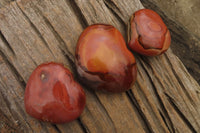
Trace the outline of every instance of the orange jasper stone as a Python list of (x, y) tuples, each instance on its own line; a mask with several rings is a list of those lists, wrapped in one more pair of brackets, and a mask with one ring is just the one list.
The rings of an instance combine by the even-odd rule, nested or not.
[(76, 64), (78, 72), (86, 84), (95, 89), (102, 90), (106, 90), (112, 92), (120, 92), (128, 90), (135, 81), (136, 79), (136, 64), (135, 59), (131, 52), (127, 48), (123, 37), (119, 31), (114, 27), (110, 25), (96, 24), (97, 25), (92, 25), (86, 28), (82, 33), (79, 38), (76, 49)]

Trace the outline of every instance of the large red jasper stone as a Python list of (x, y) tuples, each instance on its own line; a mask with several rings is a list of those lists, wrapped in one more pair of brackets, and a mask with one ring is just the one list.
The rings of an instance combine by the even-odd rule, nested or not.
[(99, 90), (105, 90), (111, 92), (122, 92), (127, 90), (131, 88), (136, 79), (137, 72), (135, 59), (132, 53), (127, 49), (126, 44), (123, 37), (119, 31), (114, 27), (110, 25), (102, 24), (97, 24), (87, 27), (81, 34), (77, 43), (76, 52), (76, 62), (77, 70), (83, 81), (85, 83), (94, 89)]
[(79, 117), (83, 110), (85, 105), (86, 99), (85, 94), (82, 88), (78, 83), (74, 81), (73, 77), (70, 71), (61, 64), (51, 62), (51, 63), (42, 64), (37, 67), (33, 72), (30, 77), (27, 84), (25, 92), (25, 97), (24, 99), (26, 112), (33, 117), (40, 120), (49, 122), (54, 123), (62, 123), (69, 122)]

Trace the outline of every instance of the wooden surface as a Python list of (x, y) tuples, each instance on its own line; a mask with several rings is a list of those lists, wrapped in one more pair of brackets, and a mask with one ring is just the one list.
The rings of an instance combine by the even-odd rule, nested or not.
[[(74, 64), (74, 54), (77, 40), (81, 32), (89, 25), (95, 23), (104, 23), (111, 24), (120, 30), (124, 37), (126, 37), (126, 25), (131, 14), (138, 9), (144, 8), (139, 0), (78, 0), (21, 0), (19, 1), (7, 2), (0, 8), (0, 106), (0, 132), (28, 132), (73, 133), (83, 133), (87, 132), (92, 133), (109, 133), (113, 132), (134, 133), (153, 132), (157, 133), (174, 132), (186, 133), (195, 132), (200, 132), (200, 87), (188, 72), (180, 60), (173, 53), (171, 49), (161, 56), (153, 57), (146, 57), (138, 55), (134, 53), (137, 59), (138, 75), (135, 85), (128, 92), (117, 94), (111, 94), (100, 92), (94, 92), (89, 87), (83, 86), (87, 97), (87, 103), (83, 113), (80, 118), (70, 123), (57, 125), (38, 121), (26, 114), (24, 109), (23, 98), (26, 83), (31, 73), (39, 64), (49, 61), (54, 61), (64, 63), (74, 73), (74, 77), (79, 81)], [(173, 40), (171, 46), (176, 45), (176, 40)]]
[(199, 25), (200, 19), (200, 0), (188, 0), (190, 1), (182, 0), (166, 0), (162, 1), (158, 0), (141, 0), (142, 4), (147, 8), (153, 9), (161, 15), (168, 27), (169, 28), (172, 35), (172, 41), (175, 41), (175, 44), (171, 46), (171, 47), (174, 52), (181, 60), (186, 67), (189, 72), (196, 80), (200, 85), (200, 23)]

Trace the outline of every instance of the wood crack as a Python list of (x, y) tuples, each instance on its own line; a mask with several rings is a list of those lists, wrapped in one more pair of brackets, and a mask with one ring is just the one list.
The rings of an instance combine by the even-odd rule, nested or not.
[[(6, 55), (2, 49), (0, 49), (0, 54), (4, 59), (5, 63), (6, 61), (7, 63), (8, 64), (12, 67), (10, 68), (15, 68), (14, 65), (11, 64), (12, 60), (11, 62), (8, 57), (10, 57)], [(35, 66), (37, 66), (37, 64), (30, 54), (28, 54), (27, 50), (26, 53), (27, 51), (27, 56), (32, 60)], [(23, 44), (23, 43), (16, 33), (13, 31), (14, 36), (18, 37), (21, 43)], [(21, 80), (25, 80), (22, 78), (22, 76), (17, 77)], [(24, 45), (21, 46), (25, 49), (26, 49)], [(14, 56), (12, 57), (15, 57), (17, 56), (17, 54)], [(4, 45), (6, 45), (5, 43)]]
[[(1, 44), (0, 53), (0, 65), (2, 68), (0, 83), (0, 100), (3, 105), (0, 110), (0, 117), (4, 123), (8, 124), (9, 129), (17, 131), (22, 130), (25, 132), (39, 132), (56, 132), (60, 133), (67, 132), (82, 132), (86, 133), (95, 132), (132, 132), (137, 131), (149, 133), (152, 132), (198, 132), (199, 128), (199, 101), (199, 87), (193, 79), (187, 72), (182, 64), (170, 50), (163, 56), (150, 58), (137, 55), (138, 71), (138, 76), (137, 81), (132, 89), (121, 95), (108, 95), (101, 92), (95, 91), (81, 81), (78, 73), (76, 69), (74, 49), (75, 50), (76, 40), (82, 30), (92, 23), (102, 22), (112, 24), (121, 30), (124, 36), (126, 28), (126, 23), (132, 12), (143, 8), (139, 0), (129, 0), (125, 1), (117, 0), (99, 0), (95, 1), (73, 0), (50, 1), (34, 0), (18, 0), (11, 3), (5, 8), (1, 9), (0, 17), (2, 18), (1, 24), (0, 39)], [(86, 94), (89, 99), (82, 116), (73, 122), (65, 125), (59, 125), (40, 122), (26, 114), (24, 107), (21, 103), (26, 82), (31, 70), (44, 60), (51, 60), (52, 58), (61, 62), (66, 62), (67, 66), (73, 74), (76, 81), (80, 83), (85, 88)], [(199, 69), (193, 69), (193, 65), (200, 66), (198, 62), (200, 55), (198, 52), (200, 39), (191, 33), (180, 24), (164, 14), (159, 6), (155, 7), (151, 3), (147, 6), (159, 12), (170, 29), (172, 34), (172, 46), (178, 45), (180, 49), (175, 49), (177, 54), (180, 51), (182, 59), (195, 60), (187, 67), (192, 69), (194, 74)], [(156, 1), (154, 0), (140, 0), (143, 1)], [(1, 121), (0, 123), (0, 133), (1, 131)], [(194, 43), (195, 47), (191, 47)]]
[(113, 15), (114, 16), (118, 19), (116, 20), (119, 20), (120, 23), (125, 27), (125, 25), (128, 23), (124, 21), (113, 9), (113, 8), (117, 8), (115, 9), (117, 10), (121, 13), (122, 13), (119, 7), (118, 8), (112, 0), (103, 0), (104, 3), (107, 8)]
[(128, 34), (127, 30), (128, 30), (127, 22), (126, 22), (122, 19), (123, 18), (119, 16), (113, 9), (113, 8), (117, 8), (117, 10), (121, 13), (120, 9), (116, 6), (112, 0), (103, 0), (104, 3), (107, 8), (113, 15), (114, 16), (116, 17), (119, 22), (120, 22), (123, 27), (123, 29), (125, 32), (124, 31), (125, 35), (124, 39), (126, 43), (128, 40), (128, 36), (127, 38)]
[[(167, 128), (171, 130), (168, 131), (173, 132), (175, 132), (175, 128), (174, 127), (171, 119), (168, 113), (166, 107), (165, 109), (164, 103), (163, 103), (161, 98), (152, 79), (150, 75), (149, 74), (149, 73), (145, 68), (143, 63), (145, 62), (142, 61), (141, 65), (143, 68), (145, 72), (148, 77), (150, 82), (151, 82), (154, 94), (155, 94), (160, 107), (161, 107), (161, 108), (165, 115), (165, 117), (166, 119), (164, 119), (163, 118), (162, 114), (161, 117), (163, 120)], [(150, 65), (147, 63), (149, 62), (145, 63), (149, 65), (148, 68), (152, 69)], [(165, 87), (160, 83), (160, 80), (158, 80), (158, 81), (163, 88)], [(166, 123), (166, 121), (167, 118), (168, 123)], [(145, 59), (143, 58), (142, 58), (143, 60)]]
[(117, 132), (116, 129), (115, 124), (114, 126), (114, 122), (110, 116), (108, 112), (100, 100), (96, 93), (96, 91), (94, 94), (98, 102), (99, 102), (106, 114), (106, 117), (107, 115), (110, 120), (112, 124), (113, 122), (112, 126), (113, 124), (113, 128), (115, 132)]
[(88, 25), (89, 27), (89, 25), (86, 18), (85, 17), (82, 12), (80, 8), (76, 3), (75, 0), (65, 0), (68, 5), (71, 5), (73, 11), (76, 16), (76, 17), (79, 21), (83, 28), (84, 30)]
[(82, 129), (84, 133), (90, 133), (90, 132), (87, 127), (83, 124), (80, 118), (77, 119), (77, 120)]
[[(173, 124), (169, 116), (169, 114), (168, 114), (166, 109), (163, 103), (162, 102), (161, 98), (158, 93), (155, 87), (155, 86), (154, 82), (151, 80), (151, 83), (154, 87), (153, 87), (155, 91), (156, 95), (160, 98), (159, 102), (160, 100), (160, 104), (161, 102), (163, 106), (160, 107), (164, 107), (163, 108), (165, 112), (164, 114), (166, 114), (168, 119), (171, 121), (169, 121), (170, 123), (170, 127), (172, 127), (173, 131), (175, 131), (175, 127), (174, 129)], [(192, 112), (186, 103), (185, 103), (188, 108), (190, 111), (189, 112), (191, 115), (193, 119), (197, 125), (199, 127), (198, 123), (195, 118), (195, 116), (190, 112)], [(168, 61), (168, 65), (169, 63), (171, 66), (169, 67), (173, 69), (171, 70), (175, 70), (174, 69), (171, 63), (169, 60), (169, 59), (165, 54), (165, 56)], [(161, 88), (165, 88), (162, 83), (156, 75), (157, 82), (163, 87)], [(175, 78), (179, 81), (177, 82), (181, 82), (181, 78), (180, 80), (179, 77), (177, 77)], [(184, 86), (181, 86), (181, 83), (179, 83), (181, 87), (182, 88), (186, 89), (185, 88)], [(175, 76), (176, 74), (176, 72), (174, 71), (173, 72)], [(164, 94), (167, 94), (165, 91)], [(183, 98), (182, 100), (185, 102)], [(193, 101), (195, 100), (190, 99)], [(168, 79), (169, 81), (171, 80), (169, 79)], [(148, 72), (147, 74), (149, 75)], [(148, 68), (150, 68), (149, 66)]]
[(126, 94), (129, 99), (134, 107), (136, 107), (137, 111), (141, 117), (143, 121), (143, 122), (146, 127), (145, 130), (146, 128), (146, 133), (152, 133), (153, 131), (146, 117), (145, 116), (145, 115), (142, 111), (139, 105), (139, 104), (136, 99), (132, 91), (132, 90), (128, 91), (127, 90)]
[(38, 8), (38, 7), (35, 6), (35, 8), (39, 13), (42, 17), (45, 23), (52, 32), (56, 39), (60, 44), (59, 47), (62, 49), (64, 49), (67, 55), (70, 59), (71, 60), (73, 60), (73, 54), (69, 51), (67, 46), (65, 42), (62, 38), (57, 32), (54, 28), (53, 26), (49, 21)]
[(17, 8), (18, 7), (26, 19), (29, 23), (33, 30), (35, 31), (38, 36), (42, 41), (50, 52), (53, 56), (55, 59), (55, 55), (54, 54), (50, 48), (48, 44), (41, 33), (40, 32), (37, 28), (32, 22), (29, 18), (24, 12), (18, 4), (16, 1)]
[[(157, 12), (162, 18), (169, 29), (171, 34), (173, 45), (171, 45), (172, 50), (176, 53), (176, 55), (180, 58), (187, 69), (192, 69), (193, 71), (193, 66), (191, 66), (191, 63), (189, 64), (186, 62), (195, 62), (192, 60), (198, 60), (200, 59), (200, 55), (199, 52), (200, 48), (199, 41), (200, 43), (200, 38), (192, 33), (186, 30), (184, 26), (177, 22), (175, 22), (167, 16), (165, 14), (155, 3), (150, 1), (151, 0), (140, 0), (141, 2), (146, 8), (151, 9)], [(189, 71), (192, 76), (200, 83), (200, 72), (198, 71), (195, 72)], [(200, 67), (200, 64), (197, 65)], [(191, 46), (192, 43), (192, 48)], [(177, 50), (178, 49), (180, 50)]]
[(180, 117), (185, 123), (192, 132), (197, 133), (197, 132), (194, 127), (193, 127), (189, 121), (185, 116), (179, 109), (172, 98), (166, 93), (164, 93), (165, 95), (168, 99), (168, 100), (175, 110)]
[[(172, 131), (170, 127), (169, 127), (164, 115), (165, 114), (161, 114), (163, 113), (159, 110), (159, 113), (163, 120), (165, 124), (170, 132), (171, 133), (175, 133), (175, 130), (174, 127)], [(172, 125), (172, 127), (173, 127), (173, 126)]]
[(1, 29), (0, 32), (0, 37), (1, 39), (4, 43), (6, 47), (10, 50), (13, 55), (13, 56), (17, 56), (16, 55), (14, 51), (9, 43), (5, 37), (2, 33)]
[[(171, 129), (168, 131), (173, 132), (175, 132), (175, 128), (174, 127), (171, 119), (163, 102), (162, 101), (162, 100), (157, 90), (155, 85), (150, 77), (149, 76), (150, 79), (150, 81), (152, 84), (154, 92), (156, 95), (158, 99), (159, 103), (159, 104), (161, 108), (164, 113), (163, 115), (160, 111), (159, 111), (164, 122), (165, 122), (166, 126), (167, 127), (169, 128), (167, 129)], [(158, 80), (161, 86), (164, 87), (160, 82), (159, 80)], [(163, 116), (165, 113), (165, 119), (163, 119), (164, 117)], [(167, 120), (168, 122), (167, 124), (166, 122)], [(150, 76), (148, 74), (146, 75)]]
[[(151, 82), (154, 93), (155, 94), (157, 99), (159, 102), (158, 101), (160, 108), (161, 106), (161, 108), (165, 115), (165, 117), (166, 119), (165, 119), (162, 120), (166, 121), (167, 118), (167, 120), (169, 123), (165, 123), (167, 122), (164, 123), (167, 125), (165, 126), (169, 128), (170, 126), (170, 130), (168, 131), (175, 132), (175, 130), (171, 119), (163, 102), (161, 101), (163, 101), (160, 96), (153, 81), (152, 80), (148, 72), (145, 68), (143, 64), (144, 63), (141, 64), (144, 70), (149, 78), (150, 83)], [(160, 81), (161, 80), (158, 80), (159, 84), (164, 88), (164, 87)], [(150, 65), (147, 67), (152, 69)], [(163, 118), (162, 114), (161, 117)], [(143, 57), (142, 59), (144, 59)], [(147, 62), (146, 64), (148, 64)]]
[[(177, 80), (183, 91), (183, 92), (189, 100), (193, 107), (197, 105), (196, 104), (193, 99), (189, 94), (182, 82), (176, 71), (175, 72), (174, 68), (171, 63), (168, 57), (166, 55), (166, 58), (170, 65), (172, 69), (173, 73)], [(192, 112), (191, 114), (191, 110), (190, 113), (192, 117), (195, 121), (198, 127), (200, 128), (200, 126), (196, 120), (194, 115), (193, 114)], [(188, 109), (190, 110), (184, 99), (183, 100), (185, 103)], [(199, 114), (198, 110), (197, 111)]]
[(58, 128), (56, 124), (51, 124), (58, 133), (62, 133), (62, 131)]
[(196, 105), (194, 101), (193, 100), (193, 99), (189, 94), (187, 91), (188, 90), (184, 90), (186, 89), (181, 80), (179, 76), (178, 76), (176, 71), (175, 71), (173, 66), (172, 65), (170, 59), (169, 61), (169, 56), (168, 58), (165, 54), (165, 56), (167, 60), (170, 65), (170, 66), (172, 69), (174, 75), (178, 81), (180, 85), (183, 90), (183, 91), (189, 100), (192, 105), (195, 106)]
[(0, 51), (0, 56), (2, 57), (6, 64), (14, 75), (16, 80), (17, 80), (23, 89), (25, 89), (26, 84), (22, 77), (15, 67), (13, 65), (7, 58), (1, 50)]

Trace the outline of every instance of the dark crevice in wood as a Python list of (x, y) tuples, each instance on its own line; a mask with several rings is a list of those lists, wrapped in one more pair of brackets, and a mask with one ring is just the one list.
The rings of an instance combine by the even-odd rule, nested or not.
[(75, 1), (76, 0), (64, 0), (68, 3), (67, 4), (71, 6), (73, 11), (76, 16), (76, 17), (79, 21), (82, 26), (83, 30), (84, 29), (89, 25), (86, 18), (85, 17), (82, 12), (80, 8)]
[[(151, 82), (153, 86), (153, 90), (156, 95), (156, 97), (157, 97), (159, 102), (158, 102), (161, 108), (164, 113), (165, 114), (162, 114), (161, 116), (165, 124), (166, 124), (166, 128), (167, 126), (170, 132), (175, 132), (175, 128), (174, 127), (171, 119), (168, 113), (166, 108), (165, 107), (159, 94), (158, 93), (157, 89), (156, 89), (155, 85), (154, 85), (152, 80), (149, 81)], [(163, 115), (165, 115), (165, 117), (165, 119), (163, 119), (164, 117)], [(167, 118), (168, 124), (166, 121)]]
[(1, 56), (8, 67), (14, 75), (16, 80), (18, 81), (21, 86), (21, 87), (25, 89), (26, 84), (22, 77), (17, 70), (13, 65), (7, 58), (1, 50), (0, 51), (0, 56)]
[(55, 58), (54, 54), (46, 41), (43, 36), (37, 28), (32, 22), (30, 19), (21, 8), (16, 1), (17, 8), (18, 7), (19, 8), (25, 18), (29, 23), (32, 28), (36, 33), (38, 36), (42, 41), (53, 56)]
[[(92, 1), (88, 1), (86, 2), (88, 7), (90, 7), (87, 9), (89, 9), (93, 12), (93, 16), (98, 19), (97, 17), (98, 17), (97, 13), (98, 14), (96, 11)], [(81, 6), (81, 4), (80, 6), (81, 2), (77, 0), (75, 0), (75, 4), (76, 3), (78, 7)], [(97, 23), (94, 19), (87, 18), (92, 22), (92, 24)], [(88, 22), (86, 17), (84, 16), (85, 14), (84, 13), (82, 14), (86, 20)], [(84, 5), (82, 9), (83, 11), (84, 9)], [(91, 24), (90, 22), (90, 24), (88, 23), (90, 26)], [(99, 2), (98, 0), (97, 2)], [(78, 2), (77, 3), (77, 1), (78, 1)], [(80, 7), (80, 9), (81, 9), (81, 8)]]
[(163, 113), (159, 110), (159, 113), (163, 120), (165, 124), (170, 132), (171, 133), (175, 133), (175, 129), (173, 128), (172, 127), (173, 130), (170, 129), (172, 128), (169, 127), (164, 115), (165, 114), (161, 114)]
[[(118, 10), (120, 14), (123, 14), (119, 7), (112, 1), (114, 0), (103, 0), (106, 5), (107, 6), (112, 9), (115, 14), (115, 11), (111, 8), (116, 8), (117, 12)], [(122, 18), (121, 20), (123, 21)], [(125, 21), (124, 23), (126, 23)], [(118, 16), (118, 15), (117, 14), (117, 16)]]
[[(152, 85), (153, 91), (159, 104), (159, 105), (164, 113), (165, 114), (165, 118), (167, 119), (169, 123), (167, 123), (165, 122), (166, 120), (163, 122), (165, 123), (167, 128), (169, 129), (170, 126), (170, 130), (168, 131), (172, 131), (175, 132), (175, 130), (172, 122), (166, 108), (165, 109), (164, 103), (163, 103), (161, 98), (152, 79), (148, 72), (145, 68), (144, 64), (143, 64), (144, 62), (142, 61), (141, 65), (149, 79), (149, 80)], [(152, 67), (148, 64), (148, 61), (144, 61), (146, 62), (146, 65), (148, 65), (148, 69), (149, 67), (152, 71)], [(142, 57), (141, 59), (143, 60), (147, 60), (146, 59)], [(159, 80), (158, 81), (161, 85), (164, 89), (164, 85), (163, 87)]]
[(128, 36), (127, 38), (128, 34), (126, 31), (127, 31), (127, 23), (123, 21), (123, 19), (114, 11), (112, 7), (118, 8), (116, 9), (120, 12), (121, 12), (119, 8), (110, 0), (103, 0), (105, 5), (110, 12), (111, 12), (113, 16), (115, 16), (120, 23), (123, 27), (123, 29), (125, 32), (124, 31), (125, 34), (124, 39), (126, 43), (128, 40)]
[[(185, 95), (186, 95), (193, 107), (197, 106), (196, 105), (194, 101), (191, 96), (190, 96), (188, 92), (184, 86), (176, 71), (174, 69), (168, 57), (166, 55), (166, 58), (168, 61), (170, 65), (170, 66), (172, 69), (174, 75), (178, 81), (178, 82), (182, 89)], [(195, 116), (191, 113), (191, 110), (190, 113), (192, 117), (195, 121), (199, 128), (200, 128), (200, 126), (196, 120), (195, 118), (197, 117)], [(190, 110), (184, 99), (183, 100), (185, 103), (188, 109)], [(196, 111), (198, 111), (197, 109)], [(199, 112), (198, 113), (199, 115)]]
[(189, 121), (179, 109), (172, 98), (166, 93), (164, 93), (165, 95), (168, 99), (168, 100), (173, 107), (174, 109), (183, 121), (188, 127), (192, 132), (197, 133), (197, 132), (194, 127), (193, 127)]
[(10, 50), (14, 57), (16, 55), (14, 51), (10, 45), (5, 37), (2, 33), (0, 29), (0, 37), (4, 43), (6, 47)]
[(80, 118), (77, 119), (77, 120), (82, 129), (84, 133), (90, 133), (90, 132), (87, 127), (83, 124)]
[(69, 58), (71, 59), (69, 60), (73, 60), (73, 58), (74, 58), (71, 52), (69, 51), (67, 46), (65, 42), (62, 38), (57, 32), (54, 28), (52, 24), (49, 22), (48, 18), (46, 18), (43, 14), (38, 8), (39, 7), (34, 6), (34, 8), (38, 11), (36, 12), (40, 12), (39, 13), (42, 17), (45, 23), (51, 31), (55, 37), (58, 42), (60, 43), (59, 47), (62, 47), (60, 48), (65, 50), (68, 57)]
[(58, 133), (62, 133), (62, 131), (60, 131), (60, 129), (56, 126), (58, 125), (53, 124), (52, 125), (54, 128)]
[[(148, 77), (150, 82), (151, 82), (154, 94), (156, 95), (157, 100), (159, 104), (159, 105), (164, 113), (165, 117), (165, 121), (166, 121), (166, 118), (169, 123), (167, 123), (165, 122), (166, 126), (169, 129), (170, 126), (170, 130), (169, 131), (175, 132), (175, 128), (174, 127), (171, 119), (167, 111), (166, 106), (165, 108), (163, 101), (162, 103), (162, 99), (159, 94), (157, 89), (156, 88), (156, 87), (148, 72), (145, 68), (143, 64), (144, 62), (142, 61), (141, 65), (143, 68), (145, 72)], [(150, 67), (151, 71), (152, 69), (151, 65), (148, 64), (148, 61), (144, 61), (146, 62), (146, 66), (147, 64), (149, 69)], [(160, 80), (158, 80), (159, 84), (164, 88), (164, 87), (160, 82)], [(146, 59), (142, 57), (141, 59), (143, 60), (147, 60)], [(162, 115), (161, 117), (163, 117)]]
[[(9, 61), (9, 60), (5, 53), (4, 53), (2, 49), (0, 49), (0, 56), (2, 52), (3, 55), (2, 55), (5, 60), (6, 61), (10, 62)], [(36, 67), (37, 65), (37, 64), (34, 59), (33, 59), (31, 55), (30, 56), (26, 50), (28, 56), (33, 62)], [(14, 36), (18, 37), (18, 35), (13, 31)], [(22, 76), (18, 77), (18, 78), (23, 81), (24, 79), (23, 80)], [(23, 43), (20, 39), (19, 37), (19, 40), (21, 41), (22, 45)], [(22, 47), (26, 49), (23, 44)], [(11, 64), (11, 63), (7, 63), (10, 64)], [(13, 57), (15, 57), (14, 55)], [(3, 36), (4, 36), (4, 35), (3, 34)], [(5, 38), (6, 38), (6, 37), (5, 36)], [(6, 45), (6, 44), (5, 43), (5, 45)], [(4, 58), (4, 57), (5, 57), (6, 58)], [(12, 64), (12, 66), (13, 66), (13, 65)]]
[(115, 3), (111, 0), (103, 0), (104, 3), (107, 8), (113, 15), (114, 16), (118, 19), (116, 20), (119, 20), (120, 23), (124, 25), (122, 26), (126, 25), (127, 22), (123, 22), (125, 21), (113, 10), (113, 8), (117, 8), (115, 9), (118, 10), (121, 15), (122, 13), (120, 9), (120, 8), (117, 7)]
[(152, 133), (153, 131), (146, 117), (145, 116), (145, 115), (139, 105), (139, 104), (136, 99), (132, 91), (132, 90), (128, 91), (127, 90), (126, 94), (134, 107), (138, 110), (137, 111), (142, 119), (143, 121), (144, 126), (145, 124), (145, 128), (144, 128), (146, 132), (147, 133)]
[(112, 126), (115, 132), (117, 132), (116, 129), (115, 124), (114, 126), (114, 122), (110, 116), (108, 112), (100, 100), (95, 91), (94, 94), (97, 100), (100, 104), (105, 113), (105, 114), (107, 117), (107, 119), (108, 117), (111, 122), (113, 126)]
[(171, 61), (169, 60), (168, 56), (165, 55), (165, 56), (167, 60), (170, 65), (170, 66), (172, 69), (170, 70), (172, 70), (174, 75), (178, 81), (180, 85), (183, 90), (183, 91), (189, 100), (192, 105), (195, 106), (196, 106), (196, 105), (193, 99), (189, 94), (187, 90), (184, 89), (186, 89), (183, 84), (179, 76), (176, 71), (175, 71), (173, 66), (172, 65)]
[[(34, 59), (33, 59), (32, 55), (29, 54), (27, 54), (32, 61), (36, 68), (37, 65), (38, 67), (38, 65)], [(28, 53), (28, 51), (26, 52)]]
[[(159, 83), (162, 86), (162, 88), (164, 88), (163, 84), (161, 82), (158, 77), (156, 76), (156, 78)], [(167, 114), (168, 118), (170, 118), (167, 112), (165, 114)], [(169, 65), (171, 62), (168, 59)], [(167, 94), (169, 96), (166, 92), (164, 92), (165, 95)], [(173, 68), (171, 64), (171, 68)], [(169, 119), (171, 123), (171, 119)], [(172, 126), (175, 131), (174, 127)], [(170, 79), (168, 79), (170, 81)], [(168, 57), (167, 58), (168, 58)], [(175, 72), (174, 72), (175, 73)], [(193, 116), (193, 115), (192, 116)], [(193, 117), (194, 118), (194, 117)], [(196, 122), (196, 121), (195, 121)], [(173, 124), (172, 124), (173, 125)], [(198, 124), (197, 124), (198, 125)]]

